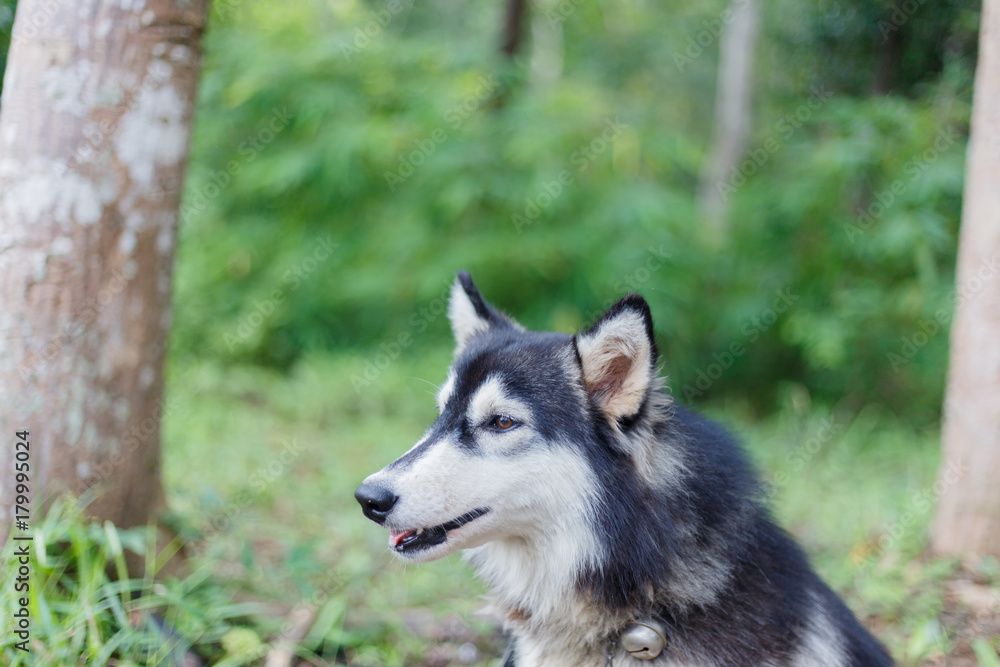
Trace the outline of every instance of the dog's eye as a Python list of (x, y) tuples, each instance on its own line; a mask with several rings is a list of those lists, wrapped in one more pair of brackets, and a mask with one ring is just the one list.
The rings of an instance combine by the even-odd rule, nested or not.
[(490, 426), (498, 430), (504, 431), (509, 430), (514, 427), (517, 423), (513, 418), (505, 415), (495, 415), (490, 423)]

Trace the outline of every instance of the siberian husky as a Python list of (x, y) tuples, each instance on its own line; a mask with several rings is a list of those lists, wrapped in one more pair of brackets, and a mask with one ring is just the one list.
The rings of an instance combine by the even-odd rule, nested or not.
[(756, 476), (733, 438), (718, 425), (676, 404), (663, 390), (650, 310), (643, 297), (630, 293), (614, 305), (589, 328), (575, 335), (530, 332), (486, 303), (467, 273), (461, 272), (452, 289), (448, 313), (457, 344), (454, 361), (437, 396), (438, 419), (409, 451), (362, 482), (355, 494), (366, 516), (389, 530), (390, 549), (407, 562), (427, 562), (463, 548), (489, 589), (513, 641), (506, 664), (521, 667), (640, 667), (876, 667), (893, 664), (887, 652), (812, 569), (799, 546), (769, 517)]

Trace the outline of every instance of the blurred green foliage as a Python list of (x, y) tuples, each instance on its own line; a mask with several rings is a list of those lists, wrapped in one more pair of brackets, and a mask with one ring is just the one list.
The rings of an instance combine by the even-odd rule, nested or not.
[[(651, 302), (673, 391), (691, 401), (733, 393), (748, 395), (766, 410), (783, 382), (801, 383), (818, 396), (859, 406), (875, 401), (922, 423), (936, 419), (942, 391), (977, 22), (973, 2), (914, 2), (909, 13), (890, 3), (780, 1), (765, 9), (752, 146), (725, 189), (733, 205), (724, 233), (709, 233), (694, 196), (711, 135), (718, 30), (726, 5), (708, 0), (680, 8), (653, 3), (537, 5), (523, 52), (510, 62), (497, 52), (503, 8), (495, 3), (306, 2), (290, 7), (245, 0), (214, 5), (184, 210), (176, 293), (175, 353), (288, 367), (306, 350), (345, 348), (365, 353), (415, 353), (448, 340), (440, 299), (458, 268), (470, 269), (487, 298), (531, 327), (573, 331), (626, 291), (640, 291)], [(932, 335), (927, 323), (940, 308), (947, 314)], [(779, 292), (790, 307), (772, 313)]]
[[(684, 5), (537, 1), (515, 59), (499, 54), (503, 3), (311, 0), (288, 6), (257, 0), (220, 0), (212, 4), (193, 150), (184, 201), (175, 295), (174, 354), (288, 368), (306, 351), (352, 349), (361, 355), (419, 354), (448, 340), (441, 298), (458, 268), (470, 269), (488, 298), (532, 327), (573, 331), (626, 291), (640, 291), (652, 305), (673, 391), (691, 402), (738, 393), (767, 411), (784, 382), (796, 384), (829, 401), (845, 400), (854, 409), (875, 401), (920, 424), (934, 421), (939, 414), (954, 290), (953, 275), (978, 16), (974, 0), (777, 1), (765, 7), (755, 90), (754, 135), (742, 165), (722, 186), (732, 205), (727, 228), (719, 233), (706, 226), (694, 197), (710, 143), (719, 31), (728, 19), (724, 0), (702, 0)], [(0, 53), (8, 36), (14, 0), (0, 0)]]

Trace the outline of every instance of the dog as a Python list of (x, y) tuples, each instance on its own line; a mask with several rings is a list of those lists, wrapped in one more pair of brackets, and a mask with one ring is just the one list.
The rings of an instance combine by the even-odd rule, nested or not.
[(650, 309), (643, 297), (630, 293), (612, 306), (591, 327), (575, 335), (530, 332), (486, 302), (467, 272), (460, 272), (452, 288), (448, 312), (457, 346), (454, 361), (436, 398), (439, 415), (421, 439), (401, 457), (364, 480), (354, 494), (367, 517), (389, 530), (389, 548), (406, 562), (427, 562), (462, 549), (490, 589), (494, 605), (512, 639), (506, 664), (521, 667), (612, 667), (651, 665), (666, 667), (875, 667), (894, 664), (888, 653), (812, 569), (798, 544), (770, 518), (758, 480), (736, 442), (722, 427), (675, 403), (663, 389)]

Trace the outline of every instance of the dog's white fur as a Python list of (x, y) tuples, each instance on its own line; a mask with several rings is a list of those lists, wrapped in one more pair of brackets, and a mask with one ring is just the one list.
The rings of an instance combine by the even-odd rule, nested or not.
[(794, 662), (795, 667), (841, 667), (846, 664), (847, 659), (844, 648), (840, 644), (840, 636), (833, 625), (823, 602), (817, 598), (814, 607), (813, 615), (809, 622), (810, 630), (802, 647)]
[(448, 401), (454, 391), (456, 379), (454, 372), (449, 371), (449, 374), (436, 395), (436, 403), (439, 414), (443, 412)]
[(457, 346), (456, 356), (477, 334), (489, 329), (489, 323), (478, 314), (474, 305), (464, 290), (460, 282), (456, 280), (451, 289), (451, 295), (448, 307), (448, 312)]

